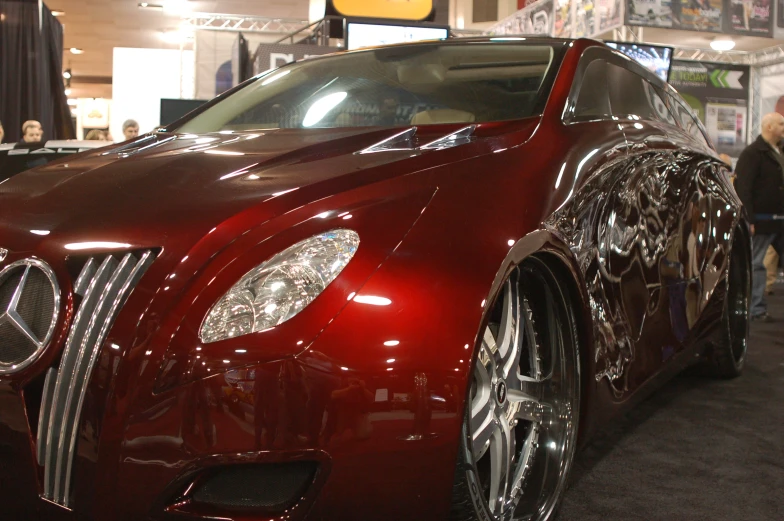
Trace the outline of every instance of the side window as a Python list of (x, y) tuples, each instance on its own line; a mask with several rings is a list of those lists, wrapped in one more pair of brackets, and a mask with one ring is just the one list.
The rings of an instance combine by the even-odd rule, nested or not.
[(590, 62), (584, 73), (575, 105), (574, 113), (574, 117), (584, 119), (608, 117), (612, 114), (610, 108), (608, 95), (607, 72), (608, 64), (606, 61), (597, 59)]
[(712, 148), (705, 136), (701, 128), (701, 125), (697, 119), (686, 106), (686, 105), (673, 95), (667, 94), (670, 102), (670, 106), (674, 113), (681, 127), (694, 138), (702, 142), (707, 148)]
[(620, 116), (636, 115), (644, 119), (658, 119), (645, 88), (648, 82), (640, 76), (625, 68), (609, 63), (608, 74), (608, 80), (610, 103), (613, 115)]

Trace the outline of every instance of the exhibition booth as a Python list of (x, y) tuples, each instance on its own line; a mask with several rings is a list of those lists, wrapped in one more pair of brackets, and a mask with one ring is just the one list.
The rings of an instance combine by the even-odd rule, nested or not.
[[(745, 145), (759, 133), (760, 115), (776, 110), (784, 111), (784, 53), (775, 38), (784, 35), (784, 7), (761, 0), (754, 3), (714, 0), (704, 3), (666, 0), (623, 2), (619, 0), (539, 0), (526, 3), (520, 10), (489, 26), (459, 29), (433, 21), (408, 21), (392, 17), (383, 19), (343, 16), (333, 10), (313, 23), (291, 21), (286, 27), (269, 27), (273, 20), (245, 16), (192, 14), (183, 21), (193, 36), (178, 51), (115, 49), (112, 133), (118, 136), (122, 119), (134, 115), (145, 130), (160, 126), (256, 74), (308, 56), (389, 43), (460, 36), (481, 36), (507, 37), (525, 35), (602, 39), (652, 70), (676, 88), (703, 122), (718, 151), (736, 158)], [(681, 46), (683, 31), (716, 35), (711, 44), (720, 51)], [(752, 37), (757, 50), (739, 51), (725, 49), (731, 37)], [(440, 22), (450, 20), (442, 15)]]

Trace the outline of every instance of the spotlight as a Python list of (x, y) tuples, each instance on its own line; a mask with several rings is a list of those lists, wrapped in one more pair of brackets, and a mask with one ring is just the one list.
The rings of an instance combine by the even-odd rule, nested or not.
[(72, 48), (71, 47), (70, 52), (75, 55), (80, 55), (84, 53), (85, 52), (83, 49), (79, 48)]
[(66, 69), (63, 73), (63, 78), (67, 80), (69, 80), (72, 78), (72, 74), (71, 69)]
[(66, 15), (65, 11), (61, 10), (52, 10), (52, 15), (56, 17), (61, 17)]

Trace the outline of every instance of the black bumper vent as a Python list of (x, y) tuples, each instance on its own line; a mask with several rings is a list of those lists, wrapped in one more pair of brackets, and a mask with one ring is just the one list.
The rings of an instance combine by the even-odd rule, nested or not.
[(267, 512), (277, 512), (285, 510), (298, 502), (314, 479), (317, 468), (316, 462), (294, 462), (290, 463), (255, 465), (242, 465), (222, 468), (212, 472), (210, 476), (200, 481), (191, 497), (193, 502), (221, 508), (251, 510), (259, 510)]

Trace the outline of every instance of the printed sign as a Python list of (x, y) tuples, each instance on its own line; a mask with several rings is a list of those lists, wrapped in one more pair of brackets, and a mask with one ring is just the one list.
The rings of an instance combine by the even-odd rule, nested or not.
[(724, 9), (722, 0), (680, 0), (678, 3), (680, 8), (677, 19), (677, 23), (673, 26), (680, 29), (710, 32), (722, 32), (723, 9)]
[(553, 33), (553, 0), (540, 0), (529, 6), (523, 10), (523, 18), (525, 26), (524, 34), (549, 35)]
[(734, 33), (768, 37), (772, 35), (773, 6), (770, 0), (729, 0), (730, 7), (729, 12), (730, 30)]
[(726, 153), (733, 157), (738, 157), (746, 144), (750, 71), (748, 66), (697, 62), (673, 61), (669, 80), (702, 121), (712, 142), (720, 153)]
[(629, 24), (634, 25), (641, 25), (655, 27), (673, 27), (673, 12), (671, 0), (628, 0), (627, 9), (627, 19)]
[(299, 44), (260, 44), (257, 49), (254, 58), (254, 75), (312, 55), (320, 55), (327, 54), (338, 51), (338, 48), (315, 45)]

